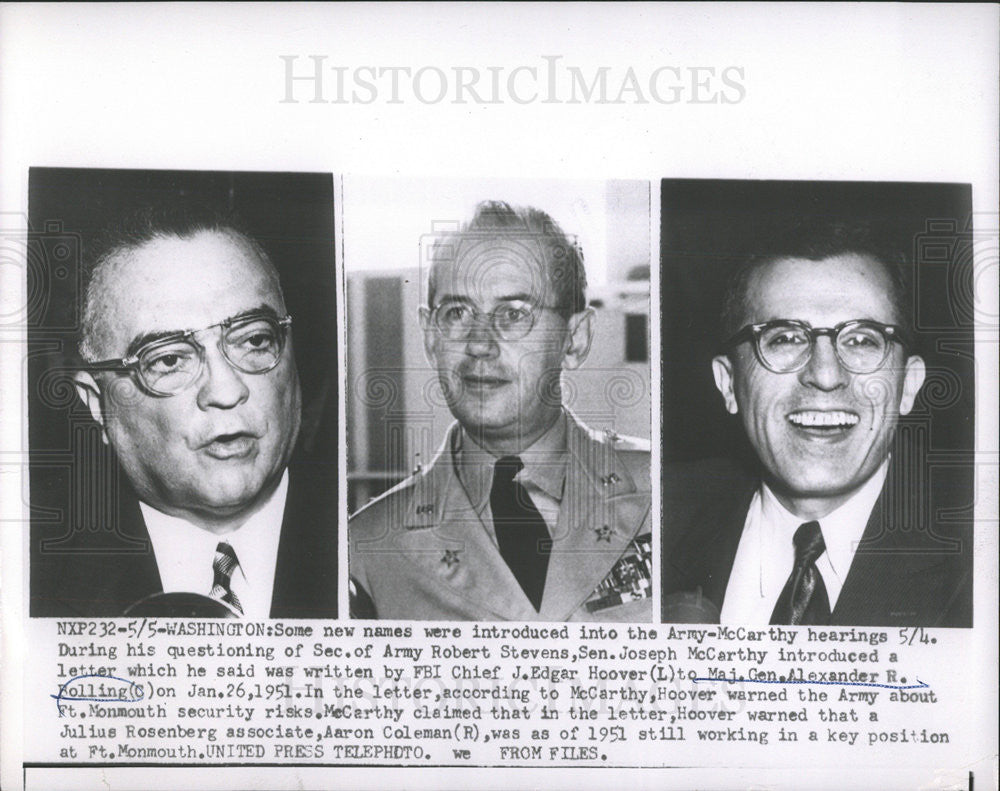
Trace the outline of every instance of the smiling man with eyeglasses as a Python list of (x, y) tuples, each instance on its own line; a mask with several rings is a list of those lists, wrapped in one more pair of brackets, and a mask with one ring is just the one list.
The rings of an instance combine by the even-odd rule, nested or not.
[(908, 325), (912, 304), (902, 270), (877, 248), (864, 226), (830, 223), (791, 235), (780, 251), (752, 258), (732, 276), (723, 307), (721, 352), (712, 360), (712, 370), (727, 411), (738, 418), (757, 458), (759, 478), (731, 465), (713, 461), (670, 467), (665, 472), (664, 620), (694, 592), (705, 601), (701, 613), (730, 624), (969, 625), (971, 617), (969, 572), (957, 547), (908, 523), (917, 513), (888, 483), (893, 462), (897, 480), (903, 465), (921, 461), (910, 458), (892, 459), (898, 420), (912, 411), (926, 374), (924, 359), (914, 350)]
[(424, 348), (455, 422), (432, 463), (355, 514), (350, 521), (352, 613), (355, 617), (460, 620), (651, 620), (650, 486), (648, 442), (590, 430), (563, 406), (562, 372), (580, 367), (590, 351), (595, 312), (587, 306), (582, 253), (549, 215), (533, 207), (517, 208), (502, 202), (483, 202), (463, 229), (438, 239), (432, 250), (426, 304), (418, 310)]
[(321, 560), (335, 557), (333, 531), (316, 530), (315, 520), (333, 518), (304, 505), (311, 497), (306, 480), (287, 471), (301, 423), (301, 392), (291, 341), (292, 320), (287, 312), (277, 272), (265, 250), (230, 217), (203, 206), (185, 205), (140, 210), (119, 220), (93, 248), (83, 306), (79, 349), (83, 362), (74, 378), (77, 391), (119, 462), (139, 507), (130, 509), (131, 497), (118, 497), (126, 532), (150, 545), (149, 553), (73, 553), (65, 557), (65, 572), (55, 575), (60, 589), (35, 602), (38, 613), (98, 615), (140, 614), (269, 617), (336, 617), (334, 571)]

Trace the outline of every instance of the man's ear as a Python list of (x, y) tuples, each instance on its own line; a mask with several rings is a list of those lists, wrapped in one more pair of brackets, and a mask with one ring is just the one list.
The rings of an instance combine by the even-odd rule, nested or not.
[(418, 306), (418, 315), (423, 337), (423, 345), (425, 356), (428, 362), (432, 367), (436, 367), (435, 356), (435, 345), (437, 338), (437, 334), (433, 326), (431, 319), (431, 312), (429, 308), (425, 306)]
[(732, 360), (726, 355), (718, 355), (712, 359), (713, 374), (716, 386), (724, 398), (726, 408), (729, 413), (738, 414), (738, 405), (733, 386), (734, 381)]
[(570, 370), (575, 369), (582, 365), (589, 353), (593, 338), (593, 325), (596, 320), (594, 308), (588, 307), (584, 310), (571, 316), (568, 321), (568, 331), (567, 346), (564, 356), (564, 368)]
[(903, 383), (903, 389), (899, 409), (899, 414), (906, 415), (912, 410), (916, 397), (926, 377), (926, 368), (924, 360), (919, 355), (912, 355), (907, 360)]
[(102, 438), (105, 444), (109, 443), (102, 409), (100, 388), (93, 376), (87, 371), (77, 371), (74, 375), (74, 383), (78, 396), (89, 409), (93, 418), (102, 428)]

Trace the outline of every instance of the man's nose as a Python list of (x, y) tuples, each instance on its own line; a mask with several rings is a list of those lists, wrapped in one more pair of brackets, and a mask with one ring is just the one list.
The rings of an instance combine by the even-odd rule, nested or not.
[(211, 346), (205, 350), (205, 361), (198, 389), (198, 404), (201, 409), (206, 410), (211, 407), (226, 409), (232, 408), (246, 401), (249, 395), (249, 390), (241, 372), (237, 371), (228, 361), (217, 347)]
[(837, 356), (833, 341), (828, 337), (822, 336), (816, 338), (810, 359), (799, 375), (800, 380), (803, 384), (823, 390), (833, 390), (848, 385), (850, 374), (841, 364)]
[(498, 340), (491, 323), (491, 318), (487, 316), (477, 316), (468, 331), (465, 340), (467, 354), (474, 357), (489, 357), (494, 356), (499, 352)]

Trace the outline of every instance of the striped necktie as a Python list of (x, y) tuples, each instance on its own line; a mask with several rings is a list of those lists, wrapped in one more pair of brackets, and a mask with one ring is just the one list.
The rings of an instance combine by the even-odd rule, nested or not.
[(828, 596), (822, 577), (815, 563), (825, 550), (825, 542), (818, 522), (812, 521), (800, 525), (793, 537), (795, 556), (793, 569), (772, 613), (771, 624), (806, 625), (829, 625), (831, 614)]
[(243, 611), (240, 601), (230, 586), (232, 573), (240, 564), (232, 547), (227, 542), (220, 542), (217, 547), (213, 565), (214, 579), (210, 597), (221, 601), (229, 605), (242, 615)]

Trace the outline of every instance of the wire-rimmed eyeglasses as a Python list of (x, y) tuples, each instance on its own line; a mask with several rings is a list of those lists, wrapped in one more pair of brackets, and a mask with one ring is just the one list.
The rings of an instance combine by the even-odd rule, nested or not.
[(86, 364), (83, 369), (91, 371), (128, 371), (133, 373), (142, 387), (151, 394), (161, 396), (173, 396), (191, 386), (201, 375), (205, 362), (205, 348), (194, 336), (217, 327), (221, 328), (218, 346), (228, 363), (237, 370), (251, 374), (262, 374), (274, 368), (280, 360), (292, 319), (290, 315), (280, 317), (268, 312), (255, 311), (226, 319), (199, 330), (192, 330), (171, 334), (143, 345), (133, 353), (123, 358), (100, 361)]
[(830, 338), (838, 361), (847, 371), (858, 374), (872, 373), (884, 365), (889, 355), (892, 342), (908, 345), (901, 327), (868, 320), (854, 320), (843, 322), (831, 328), (814, 328), (807, 322), (789, 319), (778, 319), (761, 323), (746, 325), (726, 341), (724, 348), (729, 349), (744, 341), (751, 340), (758, 360), (766, 368), (775, 373), (793, 373), (805, 367), (813, 355), (817, 338), (824, 335)]
[(437, 305), (431, 312), (431, 317), (434, 327), (448, 340), (464, 340), (472, 329), (479, 326), (484, 322), (500, 340), (513, 341), (522, 339), (530, 333), (536, 323), (538, 314), (543, 310), (556, 308), (520, 300), (501, 301), (490, 313), (481, 313), (468, 302), (457, 300), (448, 300)]

